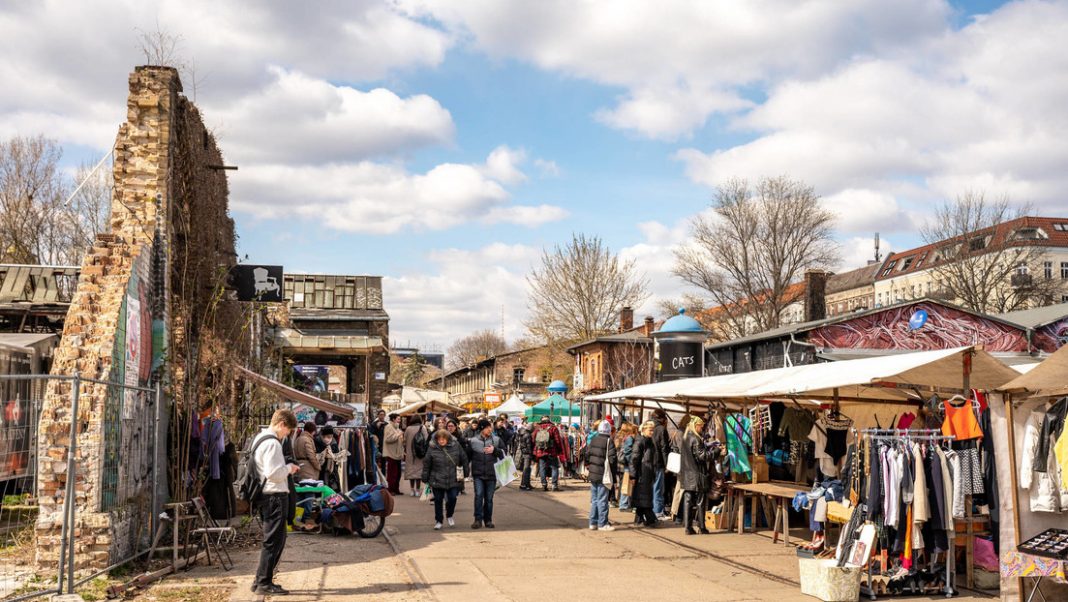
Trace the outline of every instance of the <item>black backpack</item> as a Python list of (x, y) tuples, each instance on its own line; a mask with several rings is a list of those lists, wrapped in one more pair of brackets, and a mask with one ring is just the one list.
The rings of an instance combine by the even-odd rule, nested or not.
[(425, 457), (428, 452), (429, 446), (429, 441), (424, 428), (419, 428), (421, 429), (417, 432), (413, 441), (412, 450), (416, 457), (421, 459)]
[(266, 441), (271, 440), (281, 443), (279, 439), (273, 435), (261, 437), (257, 436), (250, 440), (242, 454), (243, 458), (239, 468), (236, 482), (237, 486), (237, 495), (240, 500), (247, 502), (252, 506), (257, 504), (262, 494), (266, 479), (260, 472), (254, 459), (254, 454), (259, 445)]

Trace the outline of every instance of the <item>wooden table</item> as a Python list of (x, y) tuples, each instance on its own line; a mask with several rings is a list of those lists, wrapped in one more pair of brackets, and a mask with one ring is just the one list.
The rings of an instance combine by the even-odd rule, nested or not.
[[(768, 483), (739, 483), (729, 484), (729, 500), (732, 505), (727, 511), (736, 512), (737, 530), (739, 534), (744, 533), (744, 520), (745, 498), (749, 496), (751, 503), (752, 531), (757, 531), (757, 510), (761, 505), (769, 524), (773, 524), (773, 543), (778, 541), (779, 535), (783, 536), (784, 545), (789, 545), (789, 506), (798, 492), (807, 492), (811, 489), (791, 484), (766, 482)], [(773, 514), (775, 520), (769, 520)]]

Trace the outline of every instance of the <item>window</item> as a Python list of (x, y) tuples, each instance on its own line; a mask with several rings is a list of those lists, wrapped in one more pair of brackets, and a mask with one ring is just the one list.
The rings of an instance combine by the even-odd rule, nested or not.
[(1061, 279), (1068, 279), (1068, 262), (1060, 262), (1061, 274)]
[(1016, 240), (1040, 240), (1048, 238), (1046, 234), (1042, 229), (1035, 227), (1024, 227), (1026, 228), (1021, 228), (1015, 231), (1013, 237)]
[(1061, 302), (1064, 303), (1068, 303), (1068, 295), (1062, 295), (1061, 298)]
[(919, 258), (916, 263), (916, 268), (917, 268), (921, 267), (928, 255), (928, 251), (924, 251)]
[(987, 244), (987, 237), (976, 237), (969, 240), (969, 251), (978, 251), (986, 248)]
[(910, 297), (915, 298), (916, 294), (916, 286), (911, 284), (910, 289)]
[(912, 264), (914, 259), (913, 257), (910, 257), (905, 259), (901, 266), (900, 271), (904, 271), (908, 270), (911, 265)]
[(1018, 275), (1027, 275), (1029, 272), (1029, 268), (1025, 262), (1018, 262), (1015, 268), (1015, 273)]
[(1063, 232), (1068, 231), (1068, 223), (1054, 223), (1053, 226), (1054, 230)]
[(1044, 278), (1048, 280), (1052, 279), (1053, 275), (1053, 261), (1045, 261), (1043, 265)]
[(514, 367), (513, 370), (513, 383), (518, 384), (523, 382), (525, 374), (525, 368), (521, 367)]
[(897, 264), (897, 260), (893, 260), (888, 263), (882, 274), (884, 277), (889, 275)]

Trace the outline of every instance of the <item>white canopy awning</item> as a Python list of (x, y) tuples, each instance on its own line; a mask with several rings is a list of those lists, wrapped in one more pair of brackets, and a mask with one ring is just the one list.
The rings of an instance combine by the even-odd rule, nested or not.
[(458, 416), (465, 411), (461, 408), (457, 407), (440, 400), (427, 400), (425, 401), (419, 401), (402, 407), (392, 412), (401, 416), (407, 416), (420, 413), (431, 412), (439, 413), (444, 412), (450, 412)]
[(1014, 398), (1027, 396), (1032, 397), (1055, 397), (1068, 394), (1068, 346), (1064, 346), (1043, 361), (1030, 371), (1004, 384), (1000, 389), (1014, 394)]
[(489, 411), (489, 415), (494, 416), (501, 414), (506, 414), (510, 416), (523, 416), (523, 414), (529, 406), (520, 399), (517, 395), (513, 394), (510, 398), (499, 406)]
[(830, 398), (836, 395), (844, 399), (899, 402), (917, 397), (910, 391), (915, 388), (927, 391), (962, 389), (964, 385), (965, 356), (971, 354), (969, 387), (994, 390), (1019, 374), (984, 351), (970, 347), (952, 349), (911, 353), (758, 371), (650, 384), (585, 398), (589, 401), (621, 399), (731, 400), (801, 398)]

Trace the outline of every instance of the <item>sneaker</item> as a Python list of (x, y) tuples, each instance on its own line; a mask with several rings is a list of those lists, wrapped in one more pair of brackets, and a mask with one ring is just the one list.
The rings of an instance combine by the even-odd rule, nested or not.
[(494, 523), (489, 521), (488, 521), (483, 525), (488, 529), (494, 529), (495, 527)]
[(589, 530), (597, 530), (598, 527), (595, 525), (591, 524), (590, 526), (589, 524)]
[(455, 522), (453, 518), (454, 517), (449, 517), (446, 519), (449, 527), (455, 527)]
[(474, 529), (478, 529), (482, 528), (483, 524), (481, 520), (476, 520), (472, 523), (471, 528)]
[(607, 525), (599, 527), (599, 531), (614, 531), (615, 527), (610, 524), (607, 524)]
[(434, 530), (441, 530), (443, 525), (442, 524), (441, 522), (436, 522), (434, 526)]

